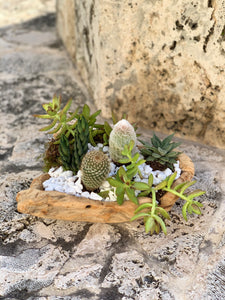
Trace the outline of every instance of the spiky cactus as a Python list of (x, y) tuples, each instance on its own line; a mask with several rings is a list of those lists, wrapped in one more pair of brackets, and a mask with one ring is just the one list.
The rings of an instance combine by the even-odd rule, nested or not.
[(125, 145), (128, 145), (131, 141), (132, 139), (134, 142), (133, 153), (135, 152), (136, 144), (136, 135), (135, 131), (133, 127), (127, 120), (123, 119), (116, 123), (113, 129), (110, 134), (109, 141), (109, 151), (111, 159), (115, 162), (120, 162), (118, 161), (124, 158), (124, 157), (121, 153), (123, 150)]
[(93, 191), (100, 187), (102, 183), (107, 177), (109, 172), (110, 166), (109, 160), (107, 156), (102, 151), (96, 150), (94, 150), (89, 152), (84, 156), (81, 164), (81, 168), (82, 176), (81, 178), (83, 183), (85, 187), (88, 191)]

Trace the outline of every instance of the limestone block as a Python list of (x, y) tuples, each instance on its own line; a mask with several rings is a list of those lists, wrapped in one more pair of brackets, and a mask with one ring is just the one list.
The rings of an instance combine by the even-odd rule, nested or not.
[(225, 37), (224, 39), (225, 0), (202, 0), (190, 1), (186, 0), (150, 1), (145, 0), (135, 1), (127, 1), (73, 0), (57, 1), (58, 31), (65, 45), (77, 66), (82, 77), (90, 91), (98, 108), (102, 109), (104, 117), (111, 117), (111, 108), (121, 117), (122, 113), (128, 113), (130, 121), (137, 121), (140, 126), (169, 133), (174, 131), (183, 136), (221, 147), (225, 148), (225, 125), (224, 121), (225, 109), (224, 91), (225, 93), (224, 63)]

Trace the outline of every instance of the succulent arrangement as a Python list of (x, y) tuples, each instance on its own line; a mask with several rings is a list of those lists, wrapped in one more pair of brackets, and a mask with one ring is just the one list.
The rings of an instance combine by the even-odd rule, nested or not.
[[(48, 142), (44, 157), (44, 170), (47, 171), (52, 167), (56, 168), (61, 166), (65, 170), (69, 170), (76, 174), (81, 171), (81, 180), (86, 191), (93, 191), (102, 195), (107, 195), (111, 190), (115, 193), (118, 205), (123, 205), (124, 201), (132, 201), (137, 207), (135, 213), (131, 220), (143, 218), (146, 232), (152, 234), (161, 230), (166, 234), (167, 232), (164, 220), (170, 218), (169, 214), (164, 208), (160, 207), (160, 201), (156, 196), (160, 193), (170, 192), (185, 201), (182, 208), (182, 214), (185, 220), (187, 220), (187, 213), (201, 214), (201, 210), (202, 204), (193, 198), (203, 195), (204, 191), (196, 190), (187, 193), (187, 189), (195, 183), (195, 181), (182, 182), (181, 184), (176, 184), (175, 181), (177, 174), (174, 170), (174, 164), (177, 162), (180, 152), (174, 150), (181, 144), (172, 142), (173, 134), (161, 140), (154, 134), (150, 141), (139, 140), (142, 145), (137, 146), (138, 142), (137, 140), (136, 127), (132, 125), (124, 118), (117, 122), (113, 116), (113, 127), (107, 122), (100, 124), (97, 123), (97, 117), (101, 111), (97, 111), (93, 114), (90, 113), (90, 109), (86, 104), (81, 111), (77, 109), (73, 112), (69, 112), (72, 102), (71, 98), (61, 110), (61, 97), (54, 96), (52, 102), (42, 105), (47, 114), (33, 116), (40, 118), (52, 120), (51, 124), (40, 129), (41, 131), (45, 131), (49, 134), (53, 134), (53, 138)], [(150, 174), (147, 180), (143, 180), (141, 169), (142, 164), (149, 164), (151, 167), (151, 163), (155, 163), (163, 169), (169, 168), (172, 174), (168, 176), (158, 184), (154, 184), (152, 174)], [(102, 149), (94, 150), (89, 150), (89, 144), (95, 147), (100, 143), (104, 146), (108, 147), (108, 153), (103, 153)], [(115, 174), (109, 176), (111, 162), (117, 165), (117, 170)], [(110, 187), (105, 191), (100, 190), (101, 184), (107, 180)], [(147, 197), (149, 201), (143, 204), (139, 204), (140, 197)]]

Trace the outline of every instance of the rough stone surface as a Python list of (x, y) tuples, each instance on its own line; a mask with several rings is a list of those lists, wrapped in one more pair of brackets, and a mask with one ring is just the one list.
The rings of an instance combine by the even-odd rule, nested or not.
[(47, 13), (55, 13), (56, 0), (32, 0), (32, 4), (30, 0), (9, 0), (5, 1), (3, 0), (1, 1), (0, 2), (0, 26), (4, 26), (9, 25), (21, 23), (31, 19)]
[(58, 31), (71, 56), (76, 63), (81, 74), (92, 94), (98, 107), (102, 109), (105, 117), (110, 117), (112, 108), (120, 117), (124, 112), (129, 114), (130, 121), (137, 121), (140, 126), (169, 133), (175, 131), (181, 135), (215, 146), (225, 148), (225, 125), (224, 121), (225, 109), (224, 95), (225, 91), (224, 62), (225, 40), (225, 0), (200, 0), (192, 1), (186, 0), (148, 1), (144, 0), (138, 1), (107, 1), (103, 3), (99, 0), (67, 0), (57, 1)]
[[(167, 221), (168, 235), (159, 234), (151, 236), (144, 233), (143, 225), (141, 221), (116, 225), (108, 224), (96, 224), (81, 222), (59, 221), (38, 218), (19, 213), (16, 209), (16, 195), (19, 191), (28, 188), (33, 178), (41, 174), (41, 161), (37, 158), (44, 152), (43, 144), (48, 138), (37, 130), (44, 125), (42, 120), (33, 118), (32, 114), (41, 113), (41, 104), (50, 100), (54, 93), (62, 93), (64, 103), (70, 97), (74, 98), (74, 108), (80, 104), (87, 103), (88, 97), (76, 72), (57, 38), (55, 30), (55, 16), (51, 14), (20, 25), (0, 29), (0, 71), (1, 104), (0, 109), (0, 261), (0, 299), (9, 300), (121, 300), (175, 300), (219, 300), (224, 299), (224, 270), (225, 236), (224, 231), (225, 201), (225, 151), (186, 141), (185, 140), (181, 148), (194, 161), (196, 169), (195, 178), (198, 182), (195, 187), (206, 190), (206, 194), (200, 200), (204, 205), (202, 216), (190, 216), (187, 223), (181, 218), (182, 201), (178, 201), (171, 211), (171, 221)], [(152, 134), (150, 131), (144, 131), (143, 139)]]

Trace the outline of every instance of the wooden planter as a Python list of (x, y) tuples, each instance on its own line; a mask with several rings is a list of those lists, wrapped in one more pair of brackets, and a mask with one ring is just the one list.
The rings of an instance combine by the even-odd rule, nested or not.
[[(78, 197), (55, 191), (44, 191), (42, 183), (49, 178), (49, 174), (42, 174), (38, 178), (34, 179), (29, 189), (22, 191), (18, 193), (16, 199), (18, 203), (17, 208), (19, 212), (29, 214), (43, 218), (76, 221), (81, 221), (95, 223), (120, 223), (129, 221), (134, 214), (134, 210), (138, 207), (130, 201), (125, 201), (123, 205), (119, 206), (116, 202), (108, 202), (92, 200), (82, 197)], [(180, 167), (182, 171), (180, 178), (175, 181), (174, 186), (185, 181), (190, 181), (194, 175), (194, 164), (188, 156), (182, 153), (178, 158), (180, 162)], [(161, 198), (161, 207), (165, 208), (168, 212), (172, 207), (178, 198), (178, 197), (168, 192)], [(143, 197), (138, 199), (140, 203), (150, 202), (151, 198)]]

